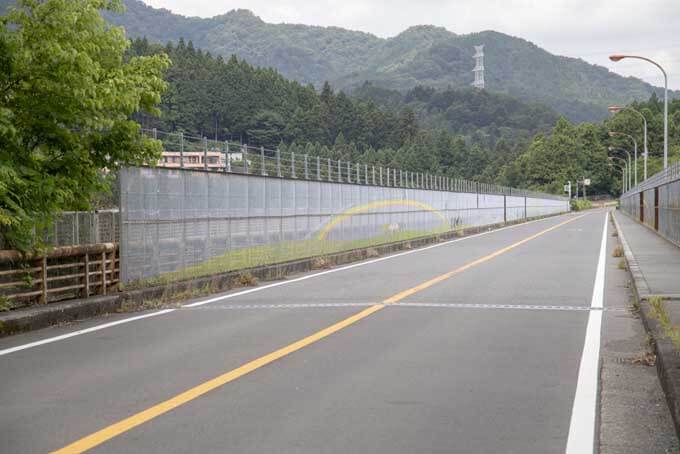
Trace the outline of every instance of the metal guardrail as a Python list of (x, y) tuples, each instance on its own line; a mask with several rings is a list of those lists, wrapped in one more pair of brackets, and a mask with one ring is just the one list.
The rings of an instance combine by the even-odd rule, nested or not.
[(632, 188), (621, 196), (621, 209), (635, 219), (654, 230), (660, 235), (680, 247), (680, 162), (677, 162), (666, 169), (652, 176), (638, 185)]
[(39, 256), (23, 256), (19, 251), (7, 250), (0, 251), (0, 302), (3, 310), (39, 303), (43, 304), (51, 302), (80, 297), (88, 297), (95, 294), (104, 295), (116, 288), (119, 281), (120, 262), (118, 256), (118, 245), (113, 243), (101, 243), (97, 244), (55, 248), (45, 255)]

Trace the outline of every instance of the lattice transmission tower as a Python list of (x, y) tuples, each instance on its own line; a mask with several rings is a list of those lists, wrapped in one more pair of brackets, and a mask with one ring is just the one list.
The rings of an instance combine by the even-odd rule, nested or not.
[(471, 84), (476, 88), (481, 89), (485, 89), (484, 70), (484, 45), (474, 46), (476, 51), (473, 57), (475, 60), (475, 66), (473, 70), (474, 76), (474, 82)]

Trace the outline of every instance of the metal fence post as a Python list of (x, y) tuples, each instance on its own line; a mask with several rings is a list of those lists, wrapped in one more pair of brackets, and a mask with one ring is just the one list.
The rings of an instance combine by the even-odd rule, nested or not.
[(244, 169), (245, 174), (249, 174), (248, 155), (248, 146), (246, 145), (242, 147), (242, 154)]
[(375, 167), (376, 166), (372, 165), (372, 183), (375, 187), (376, 183), (376, 176)]
[(342, 182), (342, 173), (341, 160), (338, 160), (337, 164), (338, 174), (338, 182)]
[(327, 158), (328, 176), (328, 180), (329, 182), (332, 181), (332, 166), (331, 159), (329, 158)]
[(180, 144), (180, 168), (184, 168), (184, 135), (181, 131), (179, 134)]
[(276, 167), (277, 177), (281, 177), (282, 176), (281, 169), (281, 157), (279, 148), (277, 148), (276, 151)]
[(381, 187), (383, 184), (383, 169), (381, 165), (379, 168), (379, 183)]
[(261, 175), (264, 176), (267, 174), (266, 171), (265, 160), (264, 147), (262, 146), (260, 147), (261, 167)]
[(364, 181), (367, 186), (369, 183), (368, 169), (368, 165), (366, 164), (364, 164), (364, 171), (365, 179)]
[(307, 181), (309, 179), (308, 166), (308, 155), (306, 154), (304, 154), (304, 177)]
[(351, 167), (351, 163), (349, 160), (347, 163), (347, 174), (348, 172), (347, 179), (348, 183), (351, 183), (351, 175), (352, 171)]
[(360, 164), (358, 163), (356, 163), (356, 184), (360, 184)]
[(231, 166), (231, 160), (230, 155), (229, 142), (225, 140), (225, 148), (226, 152), (225, 153), (226, 165), (226, 169), (227, 173), (232, 171)]
[(295, 153), (293, 152), (291, 152), (291, 178), (297, 178), (296, 173), (296, 168)]
[(208, 170), (208, 150), (207, 137), (203, 137), (203, 156), (204, 166), (204, 170)]
[(387, 177), (386, 186), (390, 187), (390, 177), (391, 171), (389, 167), (387, 168), (386, 169)]
[(317, 156), (316, 159), (316, 168), (317, 180), (321, 181), (321, 171), (320, 156)]

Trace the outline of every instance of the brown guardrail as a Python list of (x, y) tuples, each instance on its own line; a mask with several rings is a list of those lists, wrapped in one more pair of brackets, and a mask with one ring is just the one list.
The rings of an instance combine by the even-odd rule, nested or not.
[(49, 302), (80, 297), (86, 297), (97, 294), (104, 295), (116, 288), (119, 281), (119, 269), (118, 246), (114, 243), (101, 243), (97, 244), (57, 247), (44, 254), (26, 254), (13, 250), (0, 250), (0, 301), (5, 300), (4, 306), (13, 308), (38, 303), (44, 304)]

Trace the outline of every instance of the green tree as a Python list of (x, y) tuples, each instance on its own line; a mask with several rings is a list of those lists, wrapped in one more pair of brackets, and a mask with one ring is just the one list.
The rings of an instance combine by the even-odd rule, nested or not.
[(156, 106), (165, 87), (161, 73), (170, 63), (165, 55), (125, 58), (129, 43), (122, 29), (108, 25), (100, 15), (100, 10), (119, 10), (122, 2), (114, 0), (20, 0), (17, 6), (0, 19), (0, 231), (9, 245), (24, 250), (41, 245), (33, 242), (35, 231), (48, 224), (52, 214), (63, 210), (86, 208), (93, 194), (103, 187), (102, 169), (113, 170), (122, 164), (154, 161), (160, 151), (160, 143), (141, 136), (138, 123), (129, 117), (139, 110), (157, 115)]

